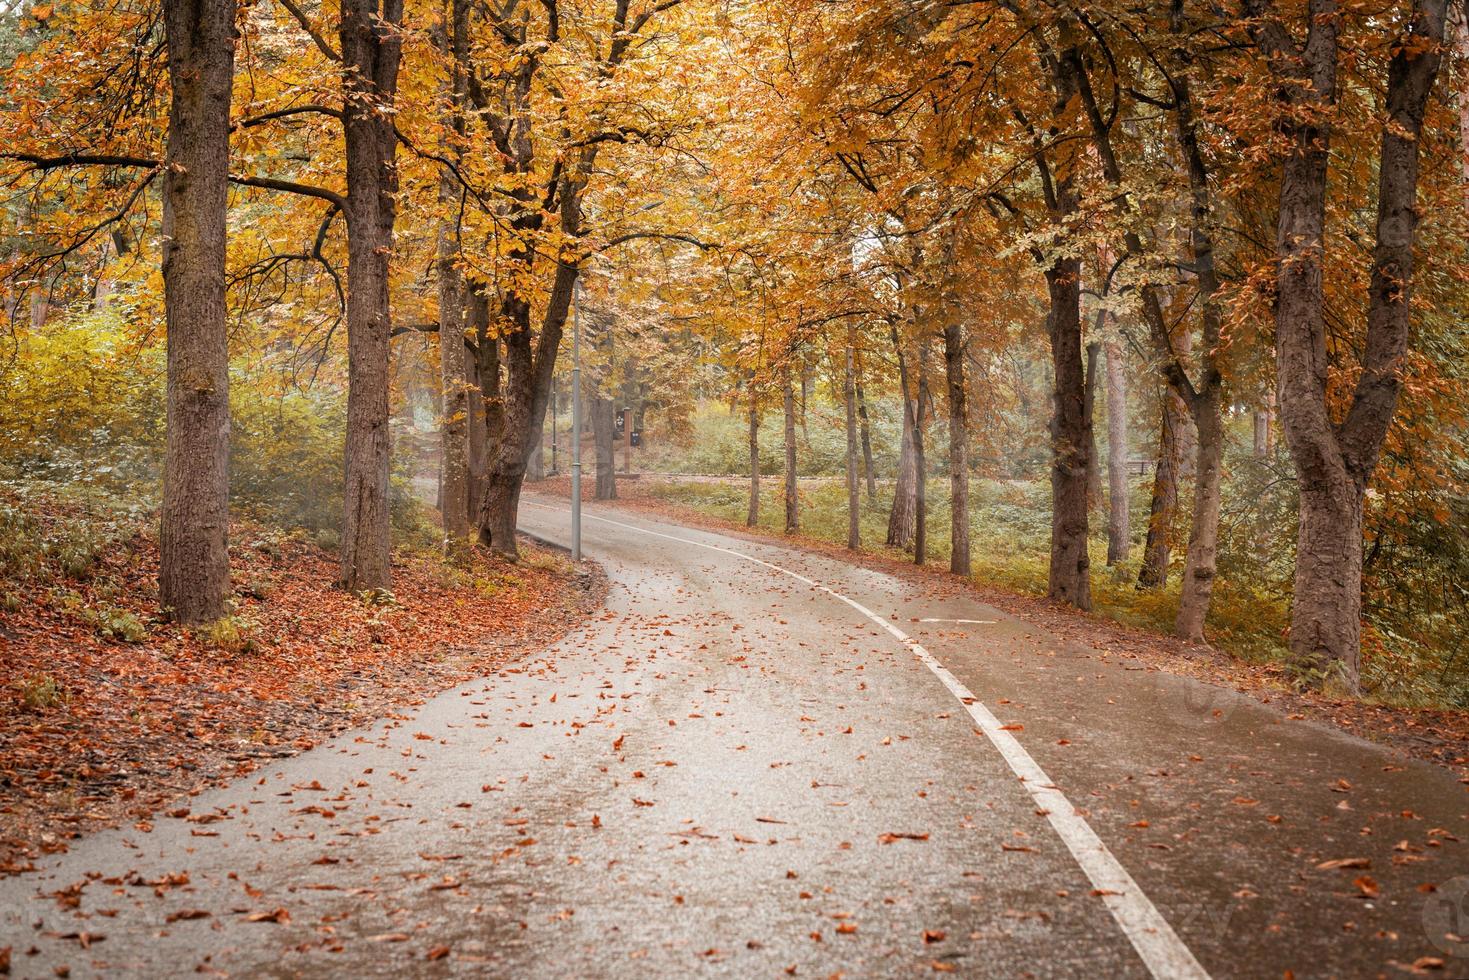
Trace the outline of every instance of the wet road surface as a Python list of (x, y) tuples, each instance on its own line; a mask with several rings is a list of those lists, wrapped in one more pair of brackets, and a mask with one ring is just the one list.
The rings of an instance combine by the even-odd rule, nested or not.
[[(613, 580), (607, 612), (542, 655), (218, 790), (202, 793), (151, 826), (94, 834), (29, 874), (0, 881), (0, 946), (13, 946), (13, 976), (161, 976), (220, 973), (238, 976), (887, 976), (1104, 977), (1469, 975), (1469, 878), (1469, 796), (1451, 775), (1217, 689), (1058, 640), (942, 585), (924, 587), (822, 557), (665, 523), (611, 508), (589, 508), (584, 543)], [(554, 541), (568, 537), (564, 502), (527, 500), (522, 527)]]

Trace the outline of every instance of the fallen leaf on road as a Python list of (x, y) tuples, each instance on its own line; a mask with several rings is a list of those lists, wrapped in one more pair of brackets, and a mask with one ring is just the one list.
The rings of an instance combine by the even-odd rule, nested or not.
[(1354, 869), (1363, 869), (1370, 868), (1371, 864), (1370, 859), (1363, 857), (1334, 859), (1321, 862), (1315, 866), (1320, 870), (1329, 870), (1349, 868)]

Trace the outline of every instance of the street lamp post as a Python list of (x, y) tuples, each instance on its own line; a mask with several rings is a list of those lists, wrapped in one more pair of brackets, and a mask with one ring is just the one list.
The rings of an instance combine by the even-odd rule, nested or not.
[(582, 407), (580, 377), (580, 331), (582, 283), (579, 275), (573, 285), (573, 328), (572, 409), (572, 511), (571, 520), (573, 561), (581, 561), (581, 479), (582, 475), (581, 452), (581, 415)]

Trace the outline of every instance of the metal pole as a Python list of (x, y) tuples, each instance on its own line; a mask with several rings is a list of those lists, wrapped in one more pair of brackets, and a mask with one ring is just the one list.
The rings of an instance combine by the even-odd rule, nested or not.
[(572, 556), (574, 561), (581, 561), (581, 481), (582, 475), (581, 452), (581, 420), (582, 404), (581, 395), (580, 328), (582, 283), (579, 275), (573, 286), (573, 358), (572, 381), (572, 516)]

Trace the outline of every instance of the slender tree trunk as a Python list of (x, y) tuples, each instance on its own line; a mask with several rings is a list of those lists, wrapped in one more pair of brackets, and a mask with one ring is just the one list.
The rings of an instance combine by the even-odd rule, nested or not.
[(1142, 564), (1139, 570), (1138, 585), (1140, 589), (1162, 588), (1166, 583), (1170, 562), (1173, 528), (1178, 505), (1178, 464), (1179, 450), (1177, 434), (1181, 422), (1178, 401), (1165, 386), (1159, 390), (1160, 412), (1158, 454), (1155, 463), (1148, 524)]
[(962, 325), (955, 323), (945, 327), (943, 333), (949, 413), (949, 442), (951, 485), (951, 572), (968, 577), (971, 572), (970, 539), (968, 439), (968, 419), (966, 381), (964, 367), (967, 346)]
[(863, 385), (857, 384), (856, 389), (857, 405), (860, 429), (860, 437), (867, 497), (870, 503), (875, 499), (876, 489), (876, 480), (871, 440), (870, 423)]
[[(457, 231), (447, 222), (439, 228), (438, 254), (439, 342), (442, 422), (441, 427), (442, 466), (441, 507), (446, 541), (451, 550), (457, 543), (466, 541), (470, 534), (469, 485), (469, 380), (463, 321), (464, 299), (463, 277), (457, 267)], [(446, 191), (453, 200), (455, 185), (447, 175), (441, 181), (441, 197)]]
[(927, 476), (925, 434), (924, 430), (925, 420), (932, 403), (927, 380), (928, 372), (927, 368), (928, 356), (926, 341), (920, 340), (918, 346), (918, 374), (917, 385), (918, 393), (913, 431), (914, 475), (914, 565), (924, 565), (926, 561)]
[(477, 353), (466, 357), (468, 391), (466, 392), (468, 481), (467, 493), (468, 511), (472, 518), (479, 513), (483, 491), (485, 469), (486, 445), (488, 437), (485, 413), (485, 406)]
[(1108, 565), (1117, 565), (1126, 561), (1130, 546), (1130, 511), (1128, 466), (1129, 448), (1125, 365), (1120, 347), (1114, 340), (1106, 343), (1108, 426), (1108, 476), (1109, 488)]
[(783, 371), (783, 405), (785, 470), (784, 475), (785, 532), (789, 534), (799, 530), (799, 503), (797, 483), (797, 455), (795, 397), (788, 365)]
[(1099, 384), (1099, 365), (1101, 346), (1100, 341), (1093, 341), (1086, 345), (1086, 367), (1085, 412), (1091, 434), (1091, 442), (1088, 453), (1087, 488), (1089, 505), (1094, 508), (1102, 505), (1103, 499), (1100, 459), (1096, 441), (1095, 420), (1096, 395)]
[(899, 371), (899, 391), (903, 407), (900, 453), (898, 471), (888, 525), (886, 545), (907, 549), (912, 543), (915, 529), (916, 491), (916, 464), (914, 450), (914, 428), (918, 409), (916, 392), (911, 385), (906, 361), (898, 334), (895, 328), (891, 333)]
[(1092, 443), (1090, 420), (1086, 412), (1086, 381), (1082, 362), (1080, 304), (1080, 260), (1072, 257), (1061, 258), (1045, 272), (1050, 301), (1049, 329), (1054, 379), (1054, 400), (1051, 424), (1052, 452), (1051, 480), (1053, 499), (1049, 596), (1085, 610), (1091, 607), (1089, 572), (1087, 488), (1090, 450)]
[[(439, 507), (442, 515), (446, 551), (453, 553), (469, 543), (471, 523), (470, 398), (471, 385), (468, 353), (465, 342), (465, 319), (469, 301), (463, 273), (459, 267), (460, 231), (458, 219), (452, 217), (464, 193), (452, 168), (445, 164), (440, 171), (439, 198), (443, 211), (438, 230), (436, 263), (438, 276), (440, 377), (441, 451)], [(444, 137), (439, 148), (447, 160), (457, 161), (461, 155), (464, 126), (466, 67), (455, 58), (467, 26), (464, 0), (449, 0), (445, 5), (445, 17), (433, 30), (433, 43), (450, 65), (446, 88), (452, 107), (443, 120)]]
[(1195, 643), (1204, 642), (1204, 628), (1211, 600), (1217, 560), (1218, 528), (1221, 500), (1222, 456), (1224, 437), (1221, 407), (1221, 392), (1218, 384), (1204, 387), (1196, 396), (1195, 417), (1198, 438), (1194, 501), (1190, 536), (1184, 571), (1180, 605), (1175, 624), (1175, 633)]
[(752, 373), (749, 393), (748, 416), (748, 444), (750, 475), (750, 486), (747, 519), (747, 526), (753, 527), (758, 526), (760, 498), (759, 419), (758, 399)]
[(185, 624), (213, 620), (225, 614), (230, 587), (227, 544), (230, 428), (225, 272), (230, 113), (235, 43), (235, 4), (226, 0), (165, 0), (164, 18), (171, 97), (163, 196), (163, 271), (167, 333), (167, 431), (161, 528), (160, 601), (165, 612)]
[(591, 410), (596, 462), (595, 500), (616, 499), (615, 426), (615, 403), (611, 398), (603, 397), (599, 384), (593, 392)]
[(349, 365), (344, 504), (339, 583), (351, 592), (388, 587), (391, 583), (389, 517), (389, 369), (390, 339), (389, 266), (396, 212), (396, 140), (393, 111), (401, 53), (402, 0), (343, 0), (340, 29), (341, 54), (347, 70), (343, 73), (344, 127), (348, 195), (343, 209), (348, 231), (347, 313)]
[(1257, 459), (1263, 459), (1269, 456), (1270, 429), (1271, 425), (1267, 409), (1263, 407), (1256, 408), (1253, 414), (1253, 456)]
[(848, 524), (847, 547), (852, 550), (860, 549), (860, 495), (858, 465), (858, 451), (854, 359), (852, 340), (849, 332), (845, 353), (844, 376), (844, 396), (846, 443), (846, 480), (848, 503)]

